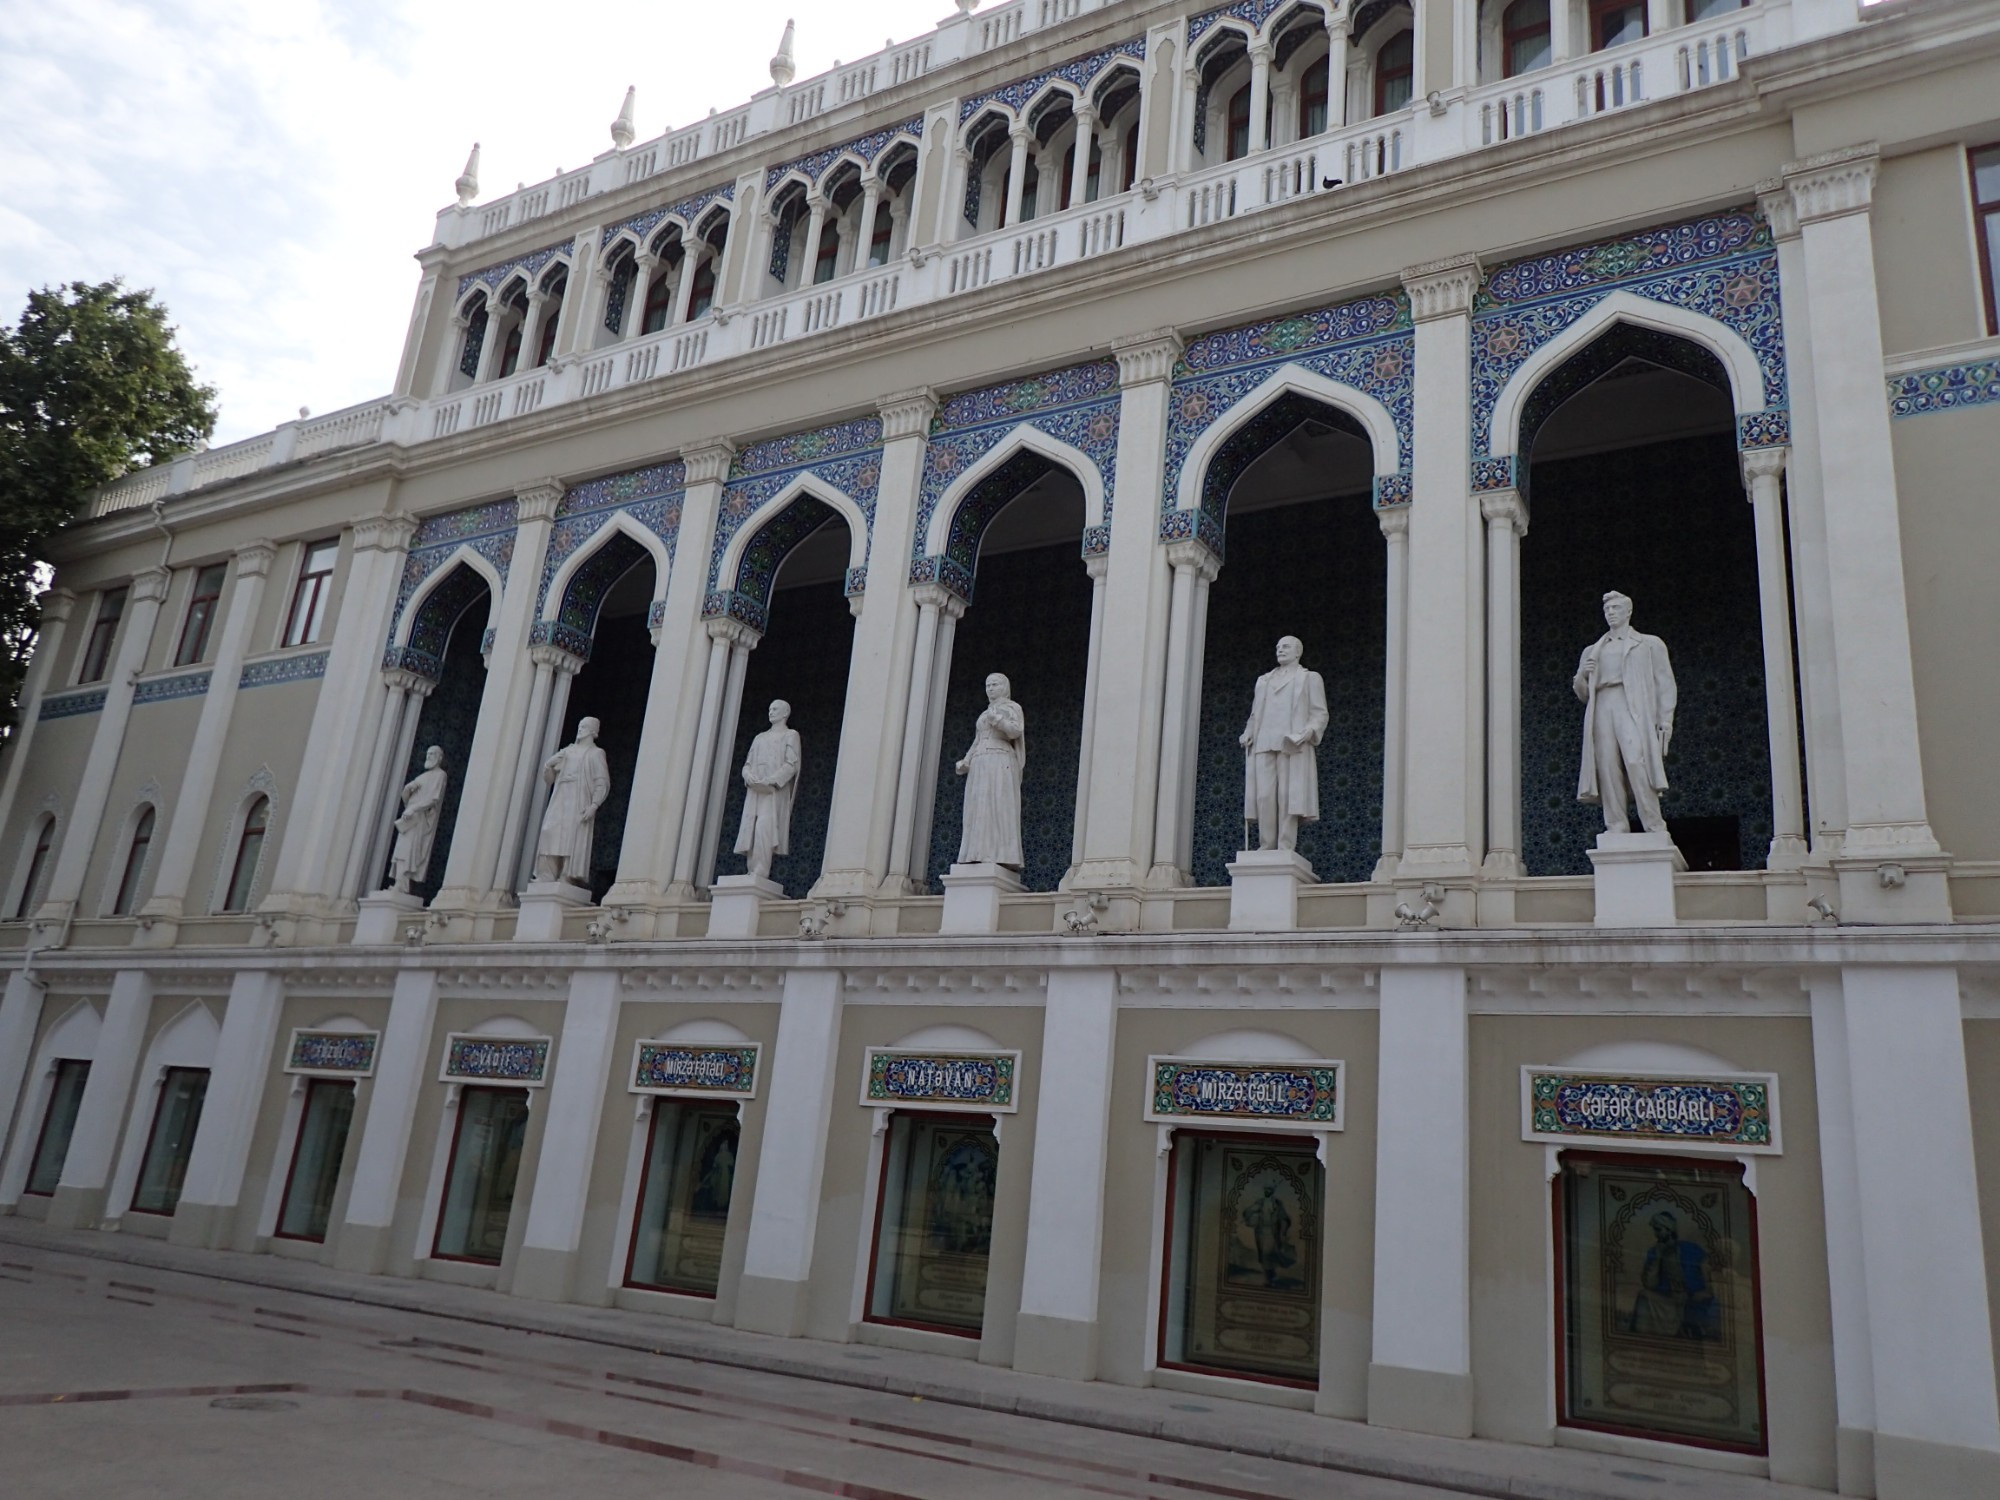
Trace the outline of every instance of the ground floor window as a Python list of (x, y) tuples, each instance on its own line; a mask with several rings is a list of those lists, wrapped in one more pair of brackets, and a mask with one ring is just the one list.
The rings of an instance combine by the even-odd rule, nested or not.
[(461, 1091), (445, 1192), (433, 1249), (435, 1257), (499, 1264), (503, 1255), (528, 1118), (528, 1095), (525, 1090), (466, 1087)]
[(279, 1237), (321, 1242), (325, 1240), (355, 1102), (355, 1085), (351, 1080), (313, 1079), (308, 1082), (298, 1135), (292, 1157), (276, 1232)]
[(1555, 1191), (1558, 1292), (1557, 1348), (1560, 1419), (1563, 1424), (1761, 1454), (1765, 1450), (1755, 1208), (1739, 1163), (1564, 1152)]
[(202, 1112), (209, 1075), (208, 1069), (170, 1068), (166, 1072), (131, 1208), (136, 1212), (171, 1216), (177, 1209)]
[(1323, 1174), (1313, 1141), (1299, 1139), (1181, 1133), (1175, 1137), (1169, 1181), (1168, 1263), (1162, 1294), (1161, 1364), (1295, 1384), (1316, 1385), (1318, 1377)]
[(993, 1218), (998, 1142), (992, 1117), (976, 1115), (928, 1115), (898, 1112), (891, 1117), (884, 1147), (879, 1209), (867, 1302), (869, 1320), (918, 1327), (975, 1338), (982, 1332)]
[(64, 1059), (58, 1062), (25, 1190), (29, 1195), (51, 1196), (58, 1186), (80, 1107), (91, 1064), (85, 1060)]
[(717, 1287), (739, 1148), (738, 1112), (733, 1104), (693, 1103), (664, 1098), (655, 1101), (625, 1283), (634, 1287), (714, 1297)]

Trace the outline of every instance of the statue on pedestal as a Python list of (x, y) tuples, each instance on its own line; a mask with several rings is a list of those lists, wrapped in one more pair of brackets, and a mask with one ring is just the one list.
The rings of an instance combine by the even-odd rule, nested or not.
[(1008, 677), (994, 672), (984, 680), (988, 704), (977, 719), (973, 744), (955, 766), (956, 775), (967, 777), (958, 864), (990, 863), (1018, 870), (1024, 864), (1020, 825), (1021, 784), (1025, 763), (1025, 718), (1019, 705), (1013, 701)]
[(536, 853), (536, 880), (545, 882), (568, 881), (581, 885), (589, 884), (595, 815), (609, 793), (608, 762), (596, 739), (601, 726), (595, 717), (585, 717), (578, 723), (576, 742), (557, 751), (544, 765), (541, 776), (553, 788), (540, 827)]
[(1636, 803), (1644, 831), (1664, 834), (1667, 830), (1659, 798), (1668, 785), (1664, 765), (1674, 726), (1676, 687), (1664, 642), (1631, 629), (1632, 600), (1614, 590), (1602, 596), (1607, 632), (1583, 652), (1572, 686), (1585, 708), (1578, 801), (1602, 804), (1607, 832), (1629, 833), (1628, 799)]
[(391, 885), (400, 894), (409, 895), (413, 883), (425, 880), (449, 777), (443, 766), (443, 748), (433, 745), (426, 754), (423, 770), (403, 787), (400, 796), (402, 811), (393, 823), (396, 837), (390, 862)]
[(1301, 665), (1302, 642), (1289, 634), (1276, 644), (1277, 666), (1257, 680), (1251, 715), (1239, 742), (1246, 752), (1245, 819), (1257, 821), (1260, 849), (1295, 850), (1300, 821), (1316, 821), (1320, 814), (1316, 751), (1329, 722), (1323, 678)]
[(773, 857), (789, 853), (789, 825), (801, 762), (801, 742), (798, 733), (788, 727), (789, 705), (781, 699), (771, 703), (768, 714), (771, 727), (752, 739), (741, 773), (746, 790), (735, 852), (747, 855), (748, 874), (759, 879), (768, 878)]

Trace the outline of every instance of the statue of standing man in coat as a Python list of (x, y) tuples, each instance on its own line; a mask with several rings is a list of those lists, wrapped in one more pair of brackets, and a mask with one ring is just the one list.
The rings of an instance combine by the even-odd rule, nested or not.
[(801, 761), (801, 737), (788, 726), (789, 704), (778, 699), (769, 705), (768, 718), (771, 727), (752, 738), (741, 773), (746, 789), (735, 852), (747, 855), (748, 874), (761, 880), (769, 877), (773, 856), (789, 853), (789, 825)]
[(595, 717), (585, 717), (578, 723), (575, 742), (559, 750), (543, 765), (542, 778), (553, 788), (541, 823), (536, 852), (536, 880), (543, 882), (566, 881), (587, 886), (590, 881), (595, 815), (609, 793), (608, 762), (596, 740), (601, 726)]
[(1257, 820), (1260, 849), (1295, 850), (1300, 821), (1316, 821), (1320, 814), (1316, 751), (1330, 720), (1322, 677), (1301, 666), (1302, 642), (1288, 635), (1276, 644), (1277, 667), (1258, 678), (1250, 719), (1239, 741), (1246, 751), (1245, 818)]
[(1616, 590), (1602, 596), (1607, 632), (1583, 652), (1572, 688), (1585, 705), (1578, 801), (1602, 804), (1607, 832), (1629, 833), (1628, 799), (1637, 805), (1641, 826), (1646, 832), (1667, 833), (1659, 795), (1669, 787), (1663, 766), (1673, 732), (1677, 692), (1664, 642), (1631, 628), (1632, 600)]

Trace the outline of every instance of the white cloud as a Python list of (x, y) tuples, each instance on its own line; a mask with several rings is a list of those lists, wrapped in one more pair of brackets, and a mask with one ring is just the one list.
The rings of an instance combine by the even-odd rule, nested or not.
[[(448, 7), (419, 0), (66, 0), (60, 5), (10, 6), (0, 76), (0, 317), (12, 321), (30, 287), (115, 276), (158, 290), (201, 377), (220, 388), (219, 443), (265, 431), (306, 405), (323, 412), (385, 393), (393, 380), (418, 275), (410, 256), (425, 244), (473, 139), (482, 140), (485, 198), (579, 165), (609, 147), (608, 127), (628, 83), (637, 85), (640, 140), (742, 102), (769, 82), (766, 65), (795, 0), (644, 0), (630, 8), (491, 0), (479, 7)], [(800, 77), (926, 31), (949, 8), (940, 0), (859, 0), (800, 18)]]

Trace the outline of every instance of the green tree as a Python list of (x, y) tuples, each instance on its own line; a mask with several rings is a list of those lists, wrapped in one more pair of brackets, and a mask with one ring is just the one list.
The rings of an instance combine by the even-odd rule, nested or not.
[(129, 291), (115, 280), (32, 291), (17, 326), (0, 325), (0, 725), (11, 724), (36, 625), (35, 581), (48, 537), (77, 518), (91, 490), (142, 462), (157, 463), (194, 447), (212, 433), (216, 421), (215, 390), (197, 383), (176, 342), (166, 311), (150, 290)]

